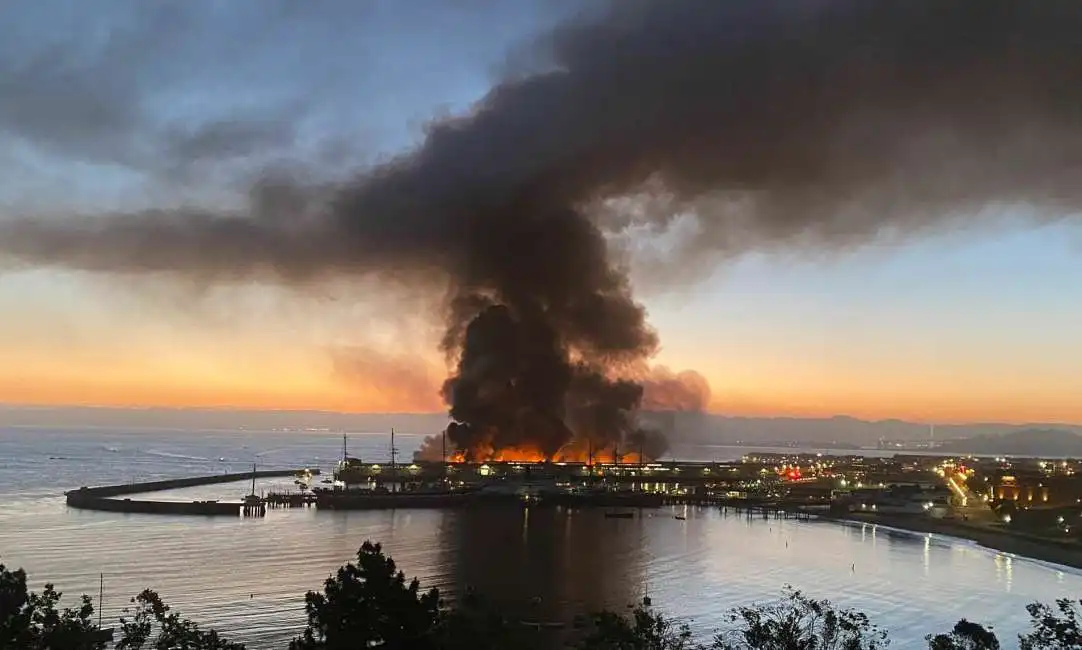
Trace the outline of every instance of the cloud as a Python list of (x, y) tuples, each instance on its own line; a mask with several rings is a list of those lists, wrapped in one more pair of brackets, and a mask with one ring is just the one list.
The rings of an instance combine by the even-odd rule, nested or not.
[(434, 412), (442, 410), (442, 405), (438, 392), (438, 381), (423, 360), (406, 355), (387, 354), (368, 347), (353, 346), (333, 350), (332, 357), (334, 371), (337, 378), (363, 395), (365, 400), (394, 405), (402, 410), (412, 412)]

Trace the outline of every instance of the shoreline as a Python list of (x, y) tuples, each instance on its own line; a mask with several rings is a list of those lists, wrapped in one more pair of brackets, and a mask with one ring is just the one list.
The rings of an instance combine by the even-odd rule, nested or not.
[(822, 515), (818, 519), (833, 523), (875, 525), (915, 534), (933, 534), (972, 542), (984, 548), (1059, 567), (1082, 570), (1082, 545), (1072, 542), (1040, 538), (1026, 534), (977, 526), (956, 520), (924, 518), (919, 516), (891, 515), (850, 515), (841, 516), (835, 515)]

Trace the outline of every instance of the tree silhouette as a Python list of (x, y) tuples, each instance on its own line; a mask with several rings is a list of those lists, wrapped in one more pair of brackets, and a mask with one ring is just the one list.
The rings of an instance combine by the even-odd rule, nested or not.
[(397, 570), (394, 561), (383, 554), (381, 545), (366, 541), (358, 551), (356, 564), (348, 563), (326, 580), (323, 592), (309, 592), (306, 596), (307, 627), (301, 638), (294, 640), (290, 647), (296, 650), (324, 649), (340, 650), (378, 646), (387, 650), (423, 650), (436, 647), (436, 632), (439, 619), (439, 594), (436, 588), (421, 594), (419, 582), (415, 579), (407, 583), (403, 572)]
[(308, 624), (302, 636), (291, 643), (292, 650), (341, 650), (376, 646), (390, 650), (503, 650), (507, 648), (529, 650), (534, 642), (477, 594), (469, 593), (453, 608), (445, 608), (436, 589), (422, 591), (418, 579), (407, 581), (392, 559), (384, 555), (380, 544), (366, 541), (358, 551), (356, 563), (347, 563), (325, 582), (323, 592), (309, 592), (306, 597)]
[(995, 634), (988, 628), (963, 618), (957, 622), (950, 633), (926, 637), (930, 650), (1000, 650), (1000, 644)]
[(636, 608), (630, 618), (611, 612), (601, 612), (592, 616), (592, 628), (585, 638), (575, 645), (576, 650), (698, 650), (704, 647), (693, 642), (691, 631), (686, 624), (677, 625), (662, 615), (643, 608)]
[(163, 603), (159, 595), (148, 588), (131, 600), (135, 608), (131, 618), (121, 618), (121, 638), (116, 645), (116, 650), (244, 650), (244, 645), (231, 642), (223, 638), (214, 630), (203, 630), (190, 620), (182, 618), (167, 605)]
[(40, 594), (28, 591), (26, 573), (21, 569), (11, 571), (0, 563), (0, 648), (17, 648), (21, 650), (103, 650), (105, 646), (92, 620), (93, 606), (90, 596), (82, 595), (79, 608), (66, 608), (60, 611), (57, 607), (62, 595), (52, 584), (46, 584)]
[(1031, 619), (1033, 630), (1028, 634), (1019, 636), (1020, 650), (1082, 650), (1082, 630), (1079, 623), (1079, 615), (1075, 601), (1068, 599), (1058, 599), (1054, 610), (1050, 606), (1039, 603), (1032, 603), (1026, 607)]
[(864, 613), (851, 610), (836, 610), (829, 601), (812, 599), (787, 585), (782, 601), (776, 603), (738, 607), (729, 614), (728, 621), (737, 627), (716, 636), (714, 647), (718, 650), (878, 650), (888, 644), (886, 633), (871, 623)]

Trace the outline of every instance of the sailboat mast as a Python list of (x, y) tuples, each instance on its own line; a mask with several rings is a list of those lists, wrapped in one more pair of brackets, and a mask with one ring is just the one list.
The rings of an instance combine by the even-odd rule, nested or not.
[(256, 471), (256, 465), (254, 462), (253, 464), (252, 483), (252, 488), (251, 493), (254, 497), (255, 493)]
[(103, 594), (103, 573), (100, 573), (99, 593), (98, 610), (99, 615), (98, 620), (98, 629), (101, 630), (102, 620)]
[(345, 463), (347, 459), (347, 436), (344, 432), (343, 437), (343, 453), (342, 462)]
[(390, 451), (391, 457), (392, 492), (397, 492), (397, 478), (396, 455), (394, 436), (394, 428), (392, 427), (390, 431), (391, 445)]

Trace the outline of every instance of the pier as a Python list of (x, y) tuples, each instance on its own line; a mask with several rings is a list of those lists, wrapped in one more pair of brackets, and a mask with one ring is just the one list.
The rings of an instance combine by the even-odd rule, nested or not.
[(272, 492), (268, 493), (262, 498), (267, 507), (274, 509), (286, 508), (309, 507), (315, 507), (317, 496), (313, 493), (304, 491), (286, 492)]
[[(814, 518), (817, 513), (813, 506), (798, 500), (784, 500), (760, 501), (703, 494), (673, 494), (619, 491), (586, 493), (551, 493), (527, 498), (517, 494), (507, 493), (487, 493), (482, 491), (373, 493), (340, 490), (316, 492), (313, 502), (318, 509), (335, 510), (412, 509), (443, 509), (509, 506), (518, 507), (561, 507), (570, 508), (650, 509), (676, 505), (719, 508), (724, 512), (744, 514), (749, 517), (806, 520)], [(827, 513), (821, 507), (818, 512)]]
[[(715, 508), (756, 518), (805, 519), (829, 512), (831, 500), (829, 491), (821, 495), (759, 494), (744, 490), (748, 481), (758, 482), (767, 470), (757, 464), (672, 462), (660, 463), (528, 463), (511, 461), (476, 463), (418, 461), (405, 466), (365, 463), (347, 457), (334, 476), (333, 486), (255, 494), (255, 478), (319, 475), (319, 470), (267, 470), (78, 489), (66, 493), (68, 505), (77, 508), (117, 512), (186, 515), (264, 517), (268, 509), (313, 508), (325, 510), (434, 509), (496, 506), (637, 509), (680, 505)], [(252, 480), (251, 492), (238, 501), (169, 501), (129, 498), (125, 495), (245, 480)]]
[[(765, 501), (706, 493), (675, 493), (623, 490), (580, 492), (549, 492), (525, 498), (522, 494), (479, 490), (410, 490), (398, 492), (362, 490), (330, 490), (274, 492), (261, 496), (255, 495), (254, 482), (256, 478), (293, 477), (304, 470), (266, 470), (243, 473), (236, 473), (97, 487), (85, 487), (65, 493), (69, 507), (100, 511), (145, 514), (263, 517), (268, 509), (315, 507), (321, 510), (434, 509), (493, 506), (643, 509), (677, 505), (719, 508), (723, 511), (744, 514), (749, 517), (784, 519), (808, 519), (816, 516), (815, 506), (802, 500), (782, 499)], [(241, 501), (173, 501), (121, 498), (125, 495), (240, 481), (253, 480), (252, 492)]]
[(785, 486), (775, 467), (766, 463), (670, 461), (662, 462), (525, 462), (513, 461), (453, 462), (416, 460), (408, 465), (371, 463), (348, 457), (344, 451), (332, 488), (315, 487), (313, 496), (279, 497), (284, 507), (312, 504), (319, 509), (335, 510), (405, 508), (450, 508), (505, 504), (519, 504), (531, 507), (560, 506), (571, 508), (653, 508), (675, 505), (717, 507), (762, 518), (809, 518), (829, 510), (833, 491), (819, 487), (791, 492), (794, 485), (806, 485), (798, 479)]
[[(210, 500), (188, 502), (118, 498), (122, 496), (191, 487), (243, 481), (248, 479), (290, 477), (306, 470), (302, 469), (268, 470), (239, 473), (233, 473), (145, 482), (135, 482), (124, 484), (96, 487), (83, 487), (65, 493), (67, 505), (74, 508), (100, 511), (145, 514), (197, 515), (210, 516), (240, 516), (242, 509), (255, 504), (239, 502), (226, 502)], [(319, 475), (319, 469), (309, 471), (313, 475)]]

